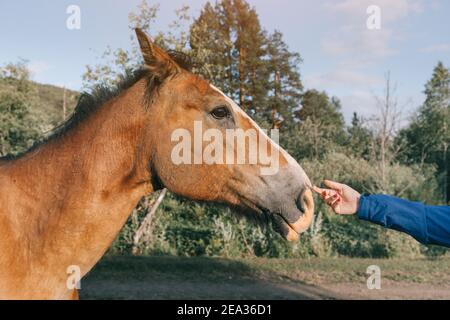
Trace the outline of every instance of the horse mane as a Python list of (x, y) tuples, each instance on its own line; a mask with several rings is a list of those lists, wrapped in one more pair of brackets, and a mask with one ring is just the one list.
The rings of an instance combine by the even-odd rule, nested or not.
[[(143, 98), (146, 105), (149, 104), (154, 93), (160, 84), (152, 73), (142, 67), (134, 70), (130, 69), (124, 71), (126, 72), (118, 77), (121, 77), (116, 85), (109, 86), (104, 83), (94, 85), (89, 91), (85, 91), (81, 93), (78, 99), (76, 107), (70, 117), (65, 121), (58, 125), (43, 137), (34, 142), (32, 146), (25, 151), (18, 154), (10, 154), (0, 158), (1, 161), (15, 160), (30, 152), (35, 150), (42, 145), (63, 135), (70, 131), (97, 111), (108, 101), (116, 97), (142, 79), (146, 79), (146, 92)], [(182, 68), (190, 72), (195, 65), (192, 58), (181, 52), (173, 50), (166, 51), (172, 59)]]
[[(47, 139), (64, 134), (80, 123), (94, 113), (103, 105), (108, 101), (113, 99), (145, 77), (147, 83), (145, 97), (144, 95), (145, 102), (149, 103), (155, 91), (160, 84), (155, 78), (156, 77), (145, 68), (140, 68), (133, 70), (125, 70), (124, 74), (119, 76), (120, 78), (117, 84), (113, 86), (109, 86), (103, 83), (97, 84), (88, 92), (82, 92), (79, 98), (75, 109), (70, 118), (55, 128)], [(190, 71), (193, 65), (191, 58), (187, 55), (181, 52), (172, 50), (167, 52), (171, 58), (181, 67), (186, 70)]]

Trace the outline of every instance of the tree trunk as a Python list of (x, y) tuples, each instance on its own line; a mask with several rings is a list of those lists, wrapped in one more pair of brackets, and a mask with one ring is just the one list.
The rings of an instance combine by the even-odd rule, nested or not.
[(272, 107), (272, 128), (276, 128), (277, 127), (277, 123), (276, 114), (278, 110), (278, 99), (279, 91), (280, 75), (279, 71), (276, 71), (274, 77), (274, 103)]
[(245, 88), (244, 84), (245, 80), (245, 71), (244, 67), (246, 55), (246, 53), (244, 48), (239, 48), (239, 100), (241, 108), (245, 110), (245, 104), (244, 106), (245, 100)]
[(148, 227), (149, 228), (150, 228), (155, 213), (165, 196), (168, 189), (164, 188), (161, 192), (157, 199), (153, 204), (151, 208), (139, 227), (135, 234), (133, 238), (133, 246), (132, 253), (137, 255), (138, 251), (138, 245), (140, 240), (144, 234)]

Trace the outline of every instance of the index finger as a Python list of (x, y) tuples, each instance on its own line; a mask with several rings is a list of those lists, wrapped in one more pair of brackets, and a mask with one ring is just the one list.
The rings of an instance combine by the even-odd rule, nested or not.
[(316, 192), (316, 193), (321, 195), (322, 193), (326, 191), (327, 190), (318, 187), (314, 185), (315, 186), (312, 186), (313, 191)]

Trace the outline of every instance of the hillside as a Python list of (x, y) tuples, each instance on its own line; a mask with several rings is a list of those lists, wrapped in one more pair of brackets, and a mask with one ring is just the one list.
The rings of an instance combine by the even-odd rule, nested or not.
[[(36, 106), (40, 112), (50, 115), (51, 124), (55, 125), (60, 122), (64, 119), (63, 110), (64, 88), (52, 85), (36, 83), (37, 82), (32, 82), (32, 85), (37, 89), (38, 93), (38, 100), (39, 102)], [(72, 112), (76, 105), (77, 100), (80, 92), (73, 91), (66, 88), (66, 118)]]
[[(64, 120), (63, 106), (64, 92), (64, 88), (47, 84), (43, 84), (28, 80), (21, 80), (10, 78), (0, 78), (0, 92), (4, 93), (17, 91), (26, 86), (26, 91), (30, 99), (26, 102), (29, 104), (30, 110), (33, 114), (39, 115), (39, 118), (45, 120), (43, 124), (47, 127), (53, 127)], [(66, 89), (66, 118), (72, 112), (76, 105), (79, 94), (80, 93), (72, 90)]]

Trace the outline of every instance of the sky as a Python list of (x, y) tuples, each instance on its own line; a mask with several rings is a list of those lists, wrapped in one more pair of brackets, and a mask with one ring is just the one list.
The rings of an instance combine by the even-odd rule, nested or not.
[[(390, 72), (391, 80), (395, 85), (399, 106), (403, 111), (403, 118), (407, 119), (422, 102), (424, 86), (438, 61), (443, 61), (446, 66), (450, 67), (450, 1), (445, 0), (248, 0), (255, 7), (263, 27), (269, 32), (280, 30), (291, 51), (299, 52), (303, 60), (299, 67), (303, 83), (306, 89), (312, 88), (325, 91), (341, 100), (344, 116), (348, 122), (355, 111), (368, 118), (377, 112), (375, 96), (382, 95), (385, 84), (385, 75)], [(0, 65), (23, 58), (28, 60), (33, 80), (78, 90), (82, 88), (82, 76), (87, 66), (100, 62), (101, 53), (108, 47), (131, 49), (130, 31), (128, 27), (128, 14), (136, 9), (141, 0), (13, 0), (1, 0), (0, 5)], [(155, 31), (168, 31), (170, 22), (175, 18), (174, 10), (185, 4), (190, 6), (192, 15), (197, 17), (206, 0), (164, 0), (166, 1), (147, 1), (151, 4), (161, 3)], [(67, 20), (71, 14), (66, 11), (71, 4), (80, 8), (80, 29), (67, 28)], [(367, 8), (372, 5), (379, 7), (380, 28), (368, 29), (367, 20), (373, 21), (373, 11), (367, 13)]]

